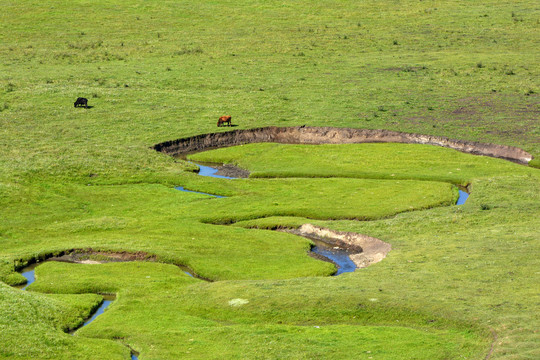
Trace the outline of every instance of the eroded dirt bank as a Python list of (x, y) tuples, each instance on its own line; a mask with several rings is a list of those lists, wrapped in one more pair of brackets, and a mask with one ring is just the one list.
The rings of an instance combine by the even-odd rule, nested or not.
[(385, 258), (388, 253), (391, 249), (391, 245), (382, 241), (382, 240), (365, 235), (351, 232), (342, 232), (320, 227), (310, 224), (303, 224), (299, 229), (279, 229), (282, 231), (317, 240), (346, 249), (352, 254), (348, 255), (358, 268), (364, 268), (370, 265), (378, 262)]
[(377, 130), (346, 128), (322, 127), (272, 127), (267, 127), (206, 134), (164, 142), (153, 146), (155, 150), (175, 156), (181, 154), (250, 143), (265, 142), (272, 142), (288, 144), (335, 144), (358, 143), (397, 143), (426, 144), (450, 148), (463, 152), (477, 155), (481, 155), (504, 159), (523, 164), (527, 164), (533, 158), (531, 154), (517, 147), (450, 139), (449, 138), (418, 134), (397, 132), (386, 130)]
[[(155, 255), (140, 251), (133, 252), (125, 251), (105, 251), (95, 250), (90, 247), (85, 249), (73, 249), (51, 253), (40, 254), (40, 256), (28, 259), (18, 259), (14, 260), (14, 270), (20, 272), (26, 269), (33, 268), (42, 263), (48, 261), (66, 262), (70, 263), (89, 264), (101, 264), (115, 262), (124, 262), (141, 261), (167, 263), (169, 262), (163, 262)], [(179, 264), (169, 263), (176, 266), (190, 276), (209, 282), (213, 282), (213, 280), (207, 278), (199, 275), (192, 270), (189, 266)], [(24, 285), (24, 283), (19, 284), (14, 284), (15, 286)]]
[(100, 264), (113, 262), (149, 261), (156, 262), (157, 261), (157, 257), (144, 252), (115, 252), (95, 251), (91, 249), (82, 250), (82, 249), (66, 253), (60, 256), (52, 257), (47, 260), (53, 261), (88, 264)]

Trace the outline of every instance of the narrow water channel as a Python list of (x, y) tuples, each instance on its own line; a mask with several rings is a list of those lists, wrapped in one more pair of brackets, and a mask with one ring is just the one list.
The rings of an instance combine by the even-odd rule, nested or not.
[[(227, 176), (217, 175), (217, 173), (219, 169), (204, 165), (191, 162), (193, 164), (198, 166), (200, 170), (199, 169), (198, 175), (202, 176), (206, 176), (218, 178), (229, 179), (235, 179), (237, 178)], [(218, 198), (225, 198), (225, 196), (221, 196), (219, 195), (201, 192), (185, 189), (184, 187), (180, 186), (176, 187), (175, 188), (175, 189), (186, 192), (195, 193), (199, 194), (206, 195)]]
[(463, 205), (465, 203), (469, 196), (469, 193), (466, 192), (460, 189), (459, 190), (459, 197), (456, 203), (456, 205)]
[(225, 198), (225, 196), (223, 196), (212, 194), (201, 192), (189, 190), (184, 188), (185, 187), (179, 186), (177, 187), (175, 187), (175, 189), (186, 192), (195, 193), (199, 194), (212, 196), (218, 198)]
[(84, 323), (81, 327), (70, 332), (72, 335), (79, 329), (90, 324), (92, 322), (100, 315), (104, 313), (105, 309), (109, 307), (109, 306), (116, 298), (116, 296), (112, 295), (102, 295), (104, 299), (102, 303), (97, 310), (93, 313), (89, 319), (84, 322)]
[[(330, 261), (336, 265), (338, 271), (333, 275), (336, 276), (348, 272), (354, 272), (358, 266), (350, 259), (348, 251), (338, 247), (333, 247), (323, 242), (318, 241), (311, 250), (312, 252), (330, 260)], [(192, 163), (200, 168), (198, 175), (218, 178), (233, 179), (237, 178), (232, 177), (217, 175), (219, 169), (206, 165)], [(463, 205), (469, 196), (469, 194), (459, 188), (459, 196), (456, 205)], [(224, 198), (223, 196), (188, 190), (180, 186), (175, 188), (181, 191), (183, 191), (213, 196), (219, 198)]]
[(350, 255), (348, 251), (342, 248), (338, 247), (333, 247), (321, 241), (311, 239), (315, 244), (315, 246), (311, 248), (312, 252), (328, 259), (337, 266), (337, 272), (332, 276), (337, 276), (344, 273), (349, 272), (354, 272), (358, 266), (354, 263), (349, 256)]
[[(104, 313), (105, 309), (117, 298), (113, 295), (102, 295), (104, 299), (103, 301), (96, 311), (94, 311), (86, 321), (78, 328), (71, 331), (70, 332), (72, 335), (79, 329), (90, 324), (92, 322), (100, 315)], [(29, 286), (36, 281), (35, 271), (37, 266), (42, 264), (43, 262), (39, 263), (36, 263), (22, 269), (21, 274), (27, 279), (27, 283), (22, 286), (16, 286), (22, 290), (26, 290), (28, 286)]]
[(26, 290), (26, 288), (34, 282), (35, 282), (35, 268), (38, 264), (33, 264), (29, 266), (24, 268), (21, 273), (27, 280), (27, 284), (20, 286), (16, 286), (22, 290)]
[[(80, 327), (69, 332), (72, 335), (81, 328), (86, 326), (93, 322), (97, 317), (104, 313), (105, 309), (106, 309), (113, 303), (116, 298), (116, 295), (102, 295), (104, 300), (101, 304)], [(20, 286), (15, 286), (22, 290), (26, 290), (28, 286), (29, 286), (36, 281), (35, 270), (37, 266), (43, 264), (41, 263), (35, 263), (26, 267), (21, 270), (21, 274), (27, 279), (27, 284)], [(138, 354), (135, 354), (132, 350), (131, 355), (131, 360), (138, 360)], [(186, 272), (188, 275), (193, 276), (187, 272)]]

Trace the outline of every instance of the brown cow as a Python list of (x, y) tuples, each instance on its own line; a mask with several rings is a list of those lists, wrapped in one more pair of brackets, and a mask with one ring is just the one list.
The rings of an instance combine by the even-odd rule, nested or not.
[(224, 115), (219, 118), (217, 125), (219, 127), (223, 126), (226, 123), (228, 123), (228, 126), (231, 126), (231, 118), (233, 118), (229, 115)]

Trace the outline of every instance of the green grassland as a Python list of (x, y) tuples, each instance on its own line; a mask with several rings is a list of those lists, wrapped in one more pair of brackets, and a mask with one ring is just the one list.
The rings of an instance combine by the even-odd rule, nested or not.
[[(438, 176), (448, 182), (447, 171), (432, 172), (427, 180), (385, 180), (350, 178), (318, 178), (308, 170), (318, 168), (328, 161), (310, 146), (280, 145), (285, 160), (290, 146), (302, 152), (306, 178), (246, 179), (232, 180), (200, 177), (189, 172), (178, 178), (179, 184), (198, 191), (212, 191), (230, 196), (223, 199), (178, 191), (161, 184), (102, 185), (98, 184), (34, 184), (34, 197), (23, 204), (19, 199), (4, 208), (4, 224), (2, 280), (10, 284), (22, 280), (13, 270), (12, 259), (39, 257), (47, 253), (73, 248), (144, 251), (157, 255), (160, 262), (189, 266), (201, 276), (219, 281), (209, 283), (189, 277), (175, 266), (156, 263), (89, 265), (47, 263), (37, 268), (38, 281), (28, 289), (32, 292), (68, 294), (116, 293), (118, 298), (111, 308), (90, 327), (80, 330), (77, 336), (104, 339), (104, 352), (111, 346), (110, 340), (128, 344), (147, 358), (241, 358), (256, 348), (258, 358), (314, 358), (330, 353), (336, 358), (436, 358), (484, 358), (492, 338), (490, 329), (509, 340), (508, 351), (501, 342), (502, 355), (516, 351), (512, 343), (535, 344), (536, 302), (530, 269), (538, 265), (535, 257), (539, 177), (536, 169), (499, 161), (429, 146), (417, 146), (419, 156), (407, 162), (411, 178), (421, 178), (426, 171), (426, 164), (447, 157), (449, 171), (458, 163), (470, 172), (459, 181), (469, 184), (473, 195), (465, 206), (455, 207), (457, 187), (437, 180)], [(301, 224), (305, 222), (377, 236), (391, 243), (394, 248), (386, 260), (373, 267), (335, 278), (324, 277), (333, 272), (333, 265), (307, 257), (308, 241), (288, 234), (252, 229)], [(392, 164), (398, 174), (403, 143), (379, 146), (380, 166), (372, 165), (375, 173)], [(198, 154), (205, 157), (234, 155), (248, 147), (255, 154), (270, 144), (255, 144)], [(52, 357), (96, 356), (82, 349), (51, 346)], [(351, 152), (362, 154), (365, 144), (341, 147), (344, 159)], [(23, 342), (42, 341), (35, 333), (20, 335)], [(230, 305), (233, 299), (246, 299), (248, 304)], [(256, 167), (259, 157), (253, 156), (253, 166), (246, 162), (248, 170)], [(52, 328), (67, 328), (65, 320)], [(291, 167), (303, 168), (290, 158)], [(108, 358), (124, 356), (111, 351)], [(21, 314), (17, 320), (24, 323), (26, 316)], [(7, 344), (19, 341), (9, 337)], [(524, 346), (535, 357), (534, 349)], [(79, 304), (82, 314), (85, 303)]]
[[(537, 169), (431, 146), (383, 144), (305, 146), (272, 144), (253, 144), (192, 155), (194, 159), (234, 163), (253, 172), (250, 179), (229, 180), (199, 177), (193, 164), (155, 152), (150, 146), (163, 141), (226, 129), (215, 127), (218, 116), (231, 113), (235, 129), (269, 126), (329, 126), (395, 130), (517, 146), (540, 158), (540, 124), (538, 117), (538, 7), (533, 1), (318, 1), (122, 1), (0, 1), (0, 265), (0, 359), (128, 359), (131, 347), (140, 353), (139, 359), (215, 358), (468, 359), (489, 359), (536, 359), (540, 356), (539, 279), (540, 177)], [(308, 257), (309, 240), (269, 229), (298, 226), (307, 222), (337, 230), (368, 234), (392, 244), (392, 251), (382, 263), (333, 278), (334, 265)], [(143, 251), (156, 256), (156, 261), (91, 265), (44, 263), (37, 268), (37, 282), (24, 292), (9, 286), (25, 282), (14, 266), (74, 248), (119, 251)], [(117, 300), (95, 322), (71, 335), (64, 332), (79, 325), (102, 299), (97, 293), (117, 293)], [(469, 185), (472, 195), (464, 206), (451, 206), (457, 196), (457, 185)], [(174, 190), (174, 186), (227, 196), (222, 199)], [(174, 265), (183, 265), (213, 282), (190, 278)], [(89, 99), (90, 109), (75, 109), (72, 104), (79, 95)]]
[(537, 174), (536, 169), (523, 169), (507, 161), (486, 157), (474, 157), (454, 150), (414, 144), (354, 144), (309, 146), (266, 143), (264, 144), (249, 144), (231, 148), (226, 148), (189, 155), (189, 159), (202, 162), (209, 161), (232, 164), (250, 170), (250, 177), (345, 177), (379, 179), (426, 180), (445, 181), (466, 187), (474, 179), (519, 173), (524, 174)]

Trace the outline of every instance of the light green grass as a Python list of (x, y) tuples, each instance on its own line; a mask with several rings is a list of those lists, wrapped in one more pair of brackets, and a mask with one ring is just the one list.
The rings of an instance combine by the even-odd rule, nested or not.
[(87, 338), (74, 337), (64, 332), (68, 329), (81, 325), (84, 318), (90, 314), (90, 310), (98, 305), (101, 300), (101, 296), (88, 294), (84, 295), (53, 295), (31, 294), (0, 284), (0, 327), (2, 334), (0, 352), (0, 358), (7, 359), (26, 359), (30, 358), (43, 359), (55, 359), (60, 357), (66, 359), (75, 357), (85, 359), (105, 358), (110, 359), (126, 359), (129, 355), (129, 350), (115, 341), (98, 341)]
[[(498, 160), (478, 168), (486, 159), (429, 146), (408, 162), (411, 174), (422, 174), (426, 164), (448, 155), (450, 170), (457, 161), (470, 170), (467, 180), (479, 176), (471, 185), (472, 196), (464, 206), (443, 206), (455, 202), (457, 188), (442, 182), (428, 181), (339, 178), (244, 179), (232, 180), (199, 177), (190, 173), (178, 178), (180, 184), (193, 186), (194, 190), (228, 192), (229, 198), (217, 199), (209, 196), (181, 192), (161, 185), (86, 185), (72, 184), (35, 186), (36, 191), (26, 205), (19, 202), (14, 208), (29, 216), (6, 216), (12, 220), (4, 231), (11, 236), (4, 239), (4, 281), (16, 281), (9, 261), (19, 256), (27, 259), (46, 251), (93, 247), (97, 249), (145, 251), (158, 255), (158, 260), (189, 266), (202, 276), (214, 279), (274, 279), (331, 274), (333, 266), (307, 257), (308, 242), (288, 234), (241, 228), (246, 227), (274, 227), (310, 221), (339, 230), (351, 230), (379, 237), (394, 246), (387, 259), (371, 268), (335, 278), (304, 278), (300, 280), (220, 282), (208, 284), (189, 278), (173, 266), (148, 263), (82, 266), (48, 263), (37, 268), (38, 281), (30, 287), (31, 291), (78, 293), (115, 292), (119, 298), (108, 314), (116, 321), (101, 320), (101, 324), (81, 330), (79, 334), (123, 341), (150, 358), (175, 357), (193, 351), (192, 357), (213, 357), (220, 353), (234, 359), (254, 347), (266, 349), (261, 356), (267, 358), (286, 357), (309, 358), (339, 347), (336, 357), (364, 356), (365, 348), (352, 346), (359, 337), (369, 336), (375, 352), (386, 358), (397, 358), (410, 351), (410, 357), (431, 358), (436, 354), (450, 358), (460, 355), (474, 359), (487, 351), (491, 326), (502, 332), (518, 318), (534, 326), (535, 321), (519, 309), (534, 309), (534, 298), (512, 294), (513, 285), (501, 273), (506, 268), (492, 265), (491, 255), (499, 262), (513, 261), (517, 254), (524, 263), (521, 275), (534, 260), (534, 239), (530, 218), (537, 213), (538, 177), (534, 169), (505, 162), (514, 175), (495, 176)], [(494, 248), (482, 241), (464, 254), (455, 241), (470, 239), (500, 223), (504, 233), (530, 240), (520, 247), (513, 244), (510, 252), (503, 243)], [(317, 169), (325, 159), (315, 152), (304, 152), (304, 173), (310, 177), (309, 168)], [(380, 146), (380, 153), (398, 156), (403, 144)], [(498, 289), (496, 298), (491, 290), (478, 299), (478, 292), (486, 282)], [(249, 300), (239, 314), (228, 302), (234, 299)], [(530, 294), (529, 278), (521, 277), (519, 294)], [(310, 326), (327, 326), (320, 341), (305, 343), (318, 336)], [(347, 222), (350, 217), (364, 218), (370, 219), (391, 218), (372, 222)], [(145, 331), (160, 332), (153, 349), (145, 339), (155, 338)], [(430, 179), (447, 178), (442, 168), (430, 174)], [(381, 344), (397, 344), (390, 353), (383, 352)], [(189, 289), (174, 282), (195, 282)], [(171, 318), (168, 308), (183, 310)], [(519, 341), (532, 342), (532, 338), (518, 335)], [(227, 148), (219, 153), (235, 153), (239, 149)], [(342, 147), (344, 155), (356, 150), (350, 147)], [(185, 341), (191, 344), (179, 348), (172, 345)], [(17, 238), (33, 239), (21, 246)], [(146, 289), (144, 281), (149, 281), (156, 288)], [(459, 267), (477, 269), (470, 274)], [(253, 152), (266, 144), (252, 145)], [(233, 222), (236, 226), (212, 225)], [(167, 291), (175, 301), (169, 305)], [(492, 271), (484, 271), (485, 260)], [(400, 213), (428, 207), (433, 209)], [(335, 339), (336, 329), (344, 335)], [(493, 252), (484, 260), (484, 251)], [(300, 217), (292, 222), (286, 216)], [(281, 147), (286, 158), (288, 147)], [(323, 222), (328, 216), (336, 221)], [(378, 332), (382, 325), (388, 332)]]
[[(94, 265), (79, 265), (60, 263), (46, 263), (36, 269), (40, 280), (30, 287), (31, 291), (66, 293), (117, 292), (118, 298), (98, 320), (78, 332), (78, 336), (105, 339), (120, 339), (148, 358), (175, 358), (184, 357), (217, 359), (222, 358), (302, 358), (327, 357), (330, 351), (336, 359), (380, 357), (398, 360), (404, 356), (422, 359), (433, 359), (441, 355), (453, 357), (459, 354), (465, 357), (472, 357), (482, 350), (474, 329), (467, 329), (465, 324), (453, 323), (443, 318), (431, 319), (422, 314), (408, 313), (399, 309), (370, 307), (371, 300), (359, 289), (336, 296), (325, 286), (316, 293), (312, 293), (313, 288), (302, 285), (307, 279), (291, 283), (259, 282), (205, 284), (184, 274), (172, 265), (145, 263), (133, 263)], [(312, 295), (302, 301), (294, 288), (299, 286)], [(408, 327), (395, 322), (395, 318), (408, 322)], [(239, 305), (232, 305), (237, 298), (244, 299)], [(447, 330), (448, 325), (460, 330)], [(283, 294), (282, 285), (289, 289)], [(256, 348), (256, 354), (248, 354)], [(366, 309), (359, 302), (365, 302)]]
[(204, 152), (191, 155), (187, 158), (197, 161), (214, 161), (222, 163), (231, 163), (251, 171), (250, 177), (346, 177), (380, 179), (405, 179), (445, 181), (465, 186), (473, 179), (516, 173), (529, 174), (538, 173), (533, 169), (527, 169), (522, 166), (503, 160), (482, 156), (475, 156), (448, 149), (427, 145), (405, 144), (355, 144), (333, 145), (290, 145), (270, 143), (250, 144)]
[[(202, 183), (192, 182), (193, 175), (189, 174), (188, 183), (193, 185), (195, 190), (209, 191), (225, 189), (236, 194), (223, 199), (183, 192), (161, 185), (92, 186), (73, 184), (34, 186), (36, 192), (25, 204), (14, 198), (4, 210), (5, 220), (2, 231), (7, 234), (3, 241), (4, 262), (0, 273), (5, 282), (14, 278), (12, 258), (30, 260), (37, 255), (74, 248), (86, 248), (118, 250), (141, 250), (157, 255), (165, 261), (189, 266), (199, 275), (216, 280), (235, 279), (287, 278), (314, 275), (329, 275), (333, 270), (333, 266), (308, 257), (309, 241), (294, 236), (212, 225), (273, 216), (301, 216), (316, 219), (375, 219), (392, 216), (401, 212), (448, 205), (456, 202), (457, 189), (449, 184), (421, 181), (384, 181), (360, 179), (317, 179), (233, 180), (207, 179)], [(29, 239), (22, 244), (18, 240), (22, 238)], [(341, 194), (336, 193), (337, 188), (343, 190)], [(381, 197), (387, 197), (386, 201), (380, 202)]]
[[(415, 147), (410, 155), (372, 150), (368, 174), (346, 164), (338, 169), (324, 151), (309, 157), (312, 147), (298, 147), (293, 153), (280, 146), (271, 149), (290, 173), (264, 167), (253, 157), (244, 163), (264, 176), (339, 176), (348, 171), (350, 179), (255, 179), (232, 181), (201, 178), (188, 171), (194, 166), (151, 150), (152, 144), (216, 130), (217, 117), (229, 113), (237, 129), (267, 126), (330, 126), (396, 130), (518, 146), (539, 157), (537, 7), (531, 0), (467, 2), (457, 1), (324, 1), (320, 2), (234, 1), (57, 1), (49, 2), (0, 0), (0, 259), (0, 278), (6, 285), (22, 282), (21, 275), (13, 271), (14, 260), (24, 261), (71, 248), (142, 251), (156, 254), (160, 262), (189, 265), (198, 273), (223, 282), (193, 284), (172, 265), (146, 264), (143, 272), (124, 264), (109, 265), (111, 274), (86, 278), (94, 268), (45, 263), (33, 289), (63, 293), (95, 291), (108, 283), (120, 296), (103, 317), (73, 338), (60, 330), (78, 323), (100, 299), (98, 295), (45, 295), (35, 292), (23, 293), (0, 283), (0, 358), (129, 358), (128, 341), (146, 358), (256, 358), (259, 350), (262, 358), (364, 357), (383, 358), (484, 358), (491, 344), (490, 327), (499, 334), (491, 359), (538, 359), (538, 263), (539, 193), (537, 172), (489, 158), (455, 174), (461, 156), (437, 149), (429, 168), (420, 165), (413, 171), (404, 169), (394, 158), (405, 160), (430, 153)], [(306, 222), (376, 236), (392, 244), (393, 250), (383, 262), (353, 274), (329, 277), (333, 266), (307, 257), (309, 242), (296, 236), (244, 227), (272, 228)], [(395, 179), (399, 173), (402, 179), (422, 180), (427, 199), (401, 188), (396, 204), (384, 202), (380, 213), (359, 200), (366, 188), (351, 197), (347, 195), (373, 179)], [(455, 187), (424, 181), (471, 182), (472, 196), (462, 208), (443, 206), (456, 196)], [(223, 200), (175, 191), (175, 185), (231, 197)], [(160, 281), (149, 287), (143, 282), (157, 275), (176, 281), (178, 289), (169, 289)], [(73, 109), (73, 103), (78, 96), (88, 97), (91, 109)], [(340, 149), (327, 151), (341, 159), (356, 159), (353, 153)], [(250, 303), (238, 308), (227, 305), (232, 298), (249, 298)], [(65, 288), (49, 283), (62, 274)], [(376, 184), (379, 194), (393, 189)], [(375, 221), (359, 222), (348, 219), (367, 217)], [(232, 226), (204, 224), (236, 221)], [(321, 202), (307, 194), (319, 191)], [(141, 292), (127, 295), (139, 283)], [(305, 154), (303, 163), (294, 154)]]

